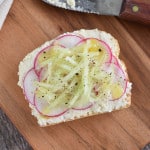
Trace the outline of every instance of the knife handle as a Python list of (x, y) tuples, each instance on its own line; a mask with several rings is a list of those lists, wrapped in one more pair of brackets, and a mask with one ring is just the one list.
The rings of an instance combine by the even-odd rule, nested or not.
[(120, 15), (119, 16), (124, 19), (128, 20), (135, 21), (149, 25), (150, 25), (150, 0), (125, 0), (123, 3)]

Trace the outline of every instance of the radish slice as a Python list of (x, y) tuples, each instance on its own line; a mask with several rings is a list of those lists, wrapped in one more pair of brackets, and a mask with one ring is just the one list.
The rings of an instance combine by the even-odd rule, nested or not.
[(40, 75), (41, 69), (38, 65), (38, 59), (40, 55), (44, 52), (48, 51), (52, 46), (51, 44), (50, 46), (48, 46), (41, 50), (36, 56), (34, 60), (34, 66), (35, 72), (37, 75), (38, 77)]
[(42, 115), (49, 117), (57, 117), (63, 115), (64, 113), (68, 111), (68, 109), (66, 105), (64, 104), (61, 105), (53, 108), (49, 108), (50, 106), (50, 104), (45, 100), (41, 98), (38, 98), (35, 93), (34, 101), (36, 110)]
[(116, 57), (113, 55), (112, 54), (112, 58), (111, 62), (108, 63), (113, 63), (118, 66), (120, 66), (118, 61)]
[[(44, 55), (40, 58), (45, 59), (47, 56), (46, 52), (50, 51), (52, 48), (57, 48), (55, 49), (62, 48), (66, 48), (64, 46), (57, 44), (59, 45), (55, 45), (51, 44), (51, 45), (46, 47), (39, 52), (36, 56), (34, 60), (34, 68), (37, 75), (38, 76), (40, 76), (40, 72), (42, 71), (42, 67), (40, 66), (38, 61), (39, 61), (40, 56), (42, 55)], [(49, 55), (48, 56), (49, 58)]]
[(55, 39), (55, 42), (54, 40), (53, 45), (57, 45), (55, 44), (60, 45), (61, 45), (67, 48), (72, 48), (73, 47), (83, 39), (83, 37), (77, 35), (71, 34), (64, 34), (66, 35), (62, 35)]
[(121, 67), (113, 63), (105, 63), (102, 68), (103, 68), (106, 73), (110, 76), (111, 76), (111, 81), (109, 82), (111, 82), (109, 86), (109, 87), (110, 88), (105, 90), (109, 90), (111, 91), (112, 99), (112, 100), (116, 100), (120, 98), (125, 94), (127, 86), (127, 80), (124, 72)]
[(102, 45), (107, 52), (108, 56), (108, 60), (105, 62), (111, 62), (112, 58), (112, 54), (111, 49), (109, 46), (110, 45), (106, 45), (108, 44), (103, 41), (96, 38), (86, 38), (82, 40), (77, 43), (77, 45), (78, 45), (82, 44), (88, 40), (97, 40), (100, 44), (101, 45)]
[(79, 105), (75, 107), (74, 107), (71, 109), (78, 110), (85, 110), (90, 108), (94, 105), (91, 103), (89, 103), (83, 106), (82, 104), (81, 106)]
[(41, 67), (41, 70), (39, 74), (39, 81), (43, 81), (46, 80), (48, 72), (48, 68), (47, 67), (43, 67), (42, 69)]
[(26, 74), (23, 81), (23, 88), (26, 98), (29, 102), (30, 103), (33, 105), (34, 105), (34, 95), (36, 88), (35, 84), (33, 83), (36, 81), (38, 81), (38, 77), (35, 72), (33, 68), (29, 70)]

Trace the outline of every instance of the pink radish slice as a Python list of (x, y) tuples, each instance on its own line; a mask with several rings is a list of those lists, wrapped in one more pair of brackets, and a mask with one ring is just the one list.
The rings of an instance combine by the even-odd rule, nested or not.
[(26, 98), (29, 102), (30, 103), (33, 105), (34, 105), (34, 95), (36, 88), (35, 84), (34, 83), (34, 82), (39, 80), (38, 77), (35, 72), (33, 68), (29, 70), (26, 74), (23, 81), (23, 88)]
[(112, 54), (112, 58), (111, 62), (108, 63), (113, 63), (118, 66), (120, 66), (118, 61), (116, 57), (113, 55)]
[[(68, 109), (66, 105), (65, 104), (60, 106), (54, 107), (56, 108), (49, 109), (50, 104), (48, 102), (41, 98), (39, 98), (35, 95), (34, 101), (36, 110), (41, 114), (48, 117), (58, 117), (62, 115), (66, 112), (68, 111)], [(46, 108), (48, 111), (45, 112)]]
[(108, 44), (103, 41), (96, 38), (86, 38), (82, 40), (77, 43), (77, 45), (79, 45), (87, 41), (88, 40), (95, 40), (99, 41), (102, 46), (106, 49), (109, 57), (107, 61), (107, 62), (111, 62), (112, 58), (112, 54), (111, 49)]
[[(121, 86), (123, 89), (122, 95), (121, 96), (111, 100), (114, 100), (112, 101), (119, 99), (125, 94), (127, 86), (127, 79), (125, 74), (121, 67), (113, 63), (105, 63), (103, 66), (104, 71), (109, 75), (112, 75), (113, 74), (113, 79), (112, 79), (114, 83), (114, 84), (118, 84), (121, 85)], [(112, 72), (114, 71), (114, 75)]]
[(74, 107), (71, 109), (78, 110), (85, 110), (90, 108), (94, 105), (91, 103), (89, 103), (84, 106), (80, 106)]
[(38, 59), (41, 53), (42, 54), (44, 52), (49, 50), (52, 46), (51, 44), (50, 46), (48, 46), (41, 50), (36, 56), (34, 60), (34, 68), (37, 75), (38, 77), (40, 75), (41, 69), (42, 68), (38, 68)]
[[(57, 45), (53, 45), (53, 42), (52, 44), (46, 47), (39, 52), (36, 56), (34, 60), (34, 68), (37, 75), (38, 76), (40, 76), (40, 71), (41, 73), (42, 69), (43, 68), (39, 67), (38, 60), (41, 54), (42, 54), (47, 51), (48, 51), (53, 47)], [(63, 48), (66, 48), (63, 46), (58, 44), (57, 46), (59, 46)]]
[(81, 36), (79, 36), (71, 34), (67, 34), (60, 36), (54, 40), (54, 42), (49, 46), (48, 46), (40, 51), (36, 56), (34, 60), (34, 68), (37, 75), (39, 76), (40, 72), (41, 72), (41, 68), (39, 68), (38, 61), (39, 56), (44, 52), (47, 51), (53, 46), (57, 45), (62, 47), (65, 48), (65, 47), (70, 48), (74, 46), (80, 41), (83, 39)]
[(46, 77), (48, 69), (47, 67), (43, 67), (43, 69), (42, 67), (39, 73), (39, 81), (43, 81), (46, 80), (47, 76)]
[(73, 47), (83, 39), (83, 37), (77, 35), (71, 34), (65, 34), (63, 35), (62, 35), (56, 38), (53, 43), (55, 46), (55, 42), (56, 43), (63, 46), (67, 48), (72, 48)]

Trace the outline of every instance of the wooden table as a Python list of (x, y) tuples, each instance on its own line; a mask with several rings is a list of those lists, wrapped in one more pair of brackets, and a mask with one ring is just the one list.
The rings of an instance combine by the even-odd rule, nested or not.
[[(150, 142), (150, 61), (149, 59), (150, 55), (150, 28), (147, 26), (121, 20), (114, 17), (104, 16), (100, 16), (92, 14), (87, 14), (69, 11), (53, 7), (43, 3), (41, 0), (27, 0), (23, 1), (19, 0), (15, 0), (3, 28), (0, 32), (0, 66), (1, 70), (0, 77), (0, 105), (10, 119), (35, 150), (77, 150), (75, 149), (85, 150), (89, 149), (94, 150), (101, 150), (105, 149), (118, 150), (137, 150), (142, 148), (146, 143)], [(22, 91), (17, 85), (18, 78), (17, 74), (19, 61), (20, 62), (26, 54), (46, 41), (51, 39), (64, 32), (82, 29), (80, 28), (90, 29), (97, 28), (109, 32), (118, 39), (121, 49), (120, 57), (124, 60), (127, 66), (130, 78), (133, 83), (132, 98), (132, 104), (130, 108), (115, 112), (91, 117), (71, 122), (43, 128), (38, 126), (34, 117), (30, 115), (30, 110), (27, 103), (24, 98)]]

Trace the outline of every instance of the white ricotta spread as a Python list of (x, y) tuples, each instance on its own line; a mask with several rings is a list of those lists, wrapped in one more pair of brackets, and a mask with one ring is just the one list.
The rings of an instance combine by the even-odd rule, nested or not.
[(67, 0), (67, 4), (71, 7), (74, 8), (75, 6), (75, 0)]
[[(65, 1), (62, 1), (62, 0), (46, 0), (51, 3), (50, 3), (55, 5), (59, 7), (67, 8), (67, 5), (74, 9), (75, 8), (75, 0), (65, 0)], [(66, 5), (66, 4), (68, 4)]]
[[(85, 116), (99, 113), (110, 112), (114, 110), (118, 110), (119, 109), (127, 106), (130, 105), (130, 98), (128, 98), (128, 95), (131, 95), (131, 89), (132, 83), (128, 82), (126, 92), (119, 100), (114, 101), (110, 101), (110, 99), (100, 100), (94, 104), (91, 108), (84, 110), (75, 110), (71, 109), (62, 115), (58, 117), (48, 118), (43, 117), (30, 103), (29, 105), (32, 109), (32, 115), (34, 115), (37, 119), (40, 126), (45, 126), (49, 124), (55, 124), (60, 122), (64, 122), (68, 120), (72, 120), (76, 118), (84, 117)], [(76, 31), (73, 33), (78, 34), (84, 36), (86, 39), (86, 37), (90, 37), (97, 38), (102, 40), (108, 44), (112, 50), (112, 53), (116, 56), (118, 57), (119, 53), (119, 46), (117, 40), (116, 40), (109, 34), (103, 31), (100, 31), (96, 29), (92, 30), (87, 30), (81, 29), (83, 30)], [(20, 62), (18, 76), (19, 74), (19, 78), (18, 85), (22, 87), (23, 89), (23, 85), (22, 81), (27, 71), (32, 68), (34, 63), (34, 59), (38, 52), (42, 49), (46, 47), (51, 44), (52, 41), (49, 41), (44, 44), (30, 53), (24, 58), (22, 62)], [(124, 71), (126, 70), (125, 65), (121, 63), (120, 59), (119, 62), (122, 67)]]

